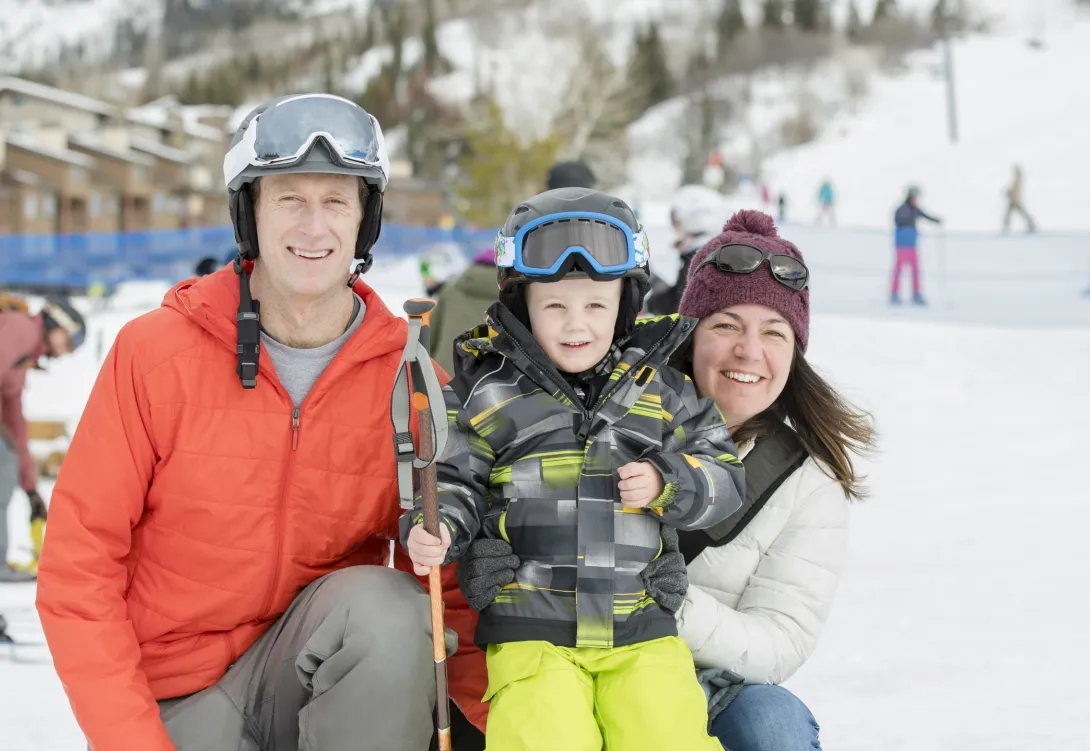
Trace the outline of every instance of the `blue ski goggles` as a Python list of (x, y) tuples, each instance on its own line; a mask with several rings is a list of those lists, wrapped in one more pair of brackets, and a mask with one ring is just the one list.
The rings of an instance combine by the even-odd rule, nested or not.
[(592, 212), (569, 212), (548, 215), (531, 221), (519, 229), (513, 237), (497, 234), (495, 250), (496, 267), (511, 269), (529, 278), (543, 278), (556, 277), (565, 273), (578, 262), (590, 276), (616, 277), (648, 264), (649, 243), (642, 229), (634, 233), (627, 224), (611, 216)]

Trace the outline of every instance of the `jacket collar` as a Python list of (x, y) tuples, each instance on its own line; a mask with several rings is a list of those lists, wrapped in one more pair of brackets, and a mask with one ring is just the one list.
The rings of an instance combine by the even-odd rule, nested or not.
[[(237, 336), (236, 315), (240, 297), (238, 277), (230, 265), (204, 277), (183, 281), (167, 292), (162, 303), (163, 307), (176, 311), (207, 332), (232, 352), (236, 352)], [(359, 279), (352, 288), (366, 306), (364, 320), (331, 363), (329, 368), (339, 370), (393, 353), (399, 353), (404, 349), (407, 333), (407, 321), (391, 313), (374, 290)], [(278, 383), (268, 354), (263, 344), (259, 370)]]

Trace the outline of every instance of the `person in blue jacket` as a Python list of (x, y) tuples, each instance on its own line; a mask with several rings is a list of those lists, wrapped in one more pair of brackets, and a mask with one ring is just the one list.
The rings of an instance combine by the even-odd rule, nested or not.
[(891, 304), (900, 304), (899, 288), (902, 269), (907, 265), (912, 271), (913, 295), (912, 302), (917, 305), (927, 305), (921, 293), (918, 254), (918, 231), (916, 226), (917, 220), (922, 218), (940, 225), (942, 220), (929, 214), (918, 206), (917, 199), (919, 192), (915, 186), (908, 190), (906, 198), (894, 215), (896, 258), (892, 279)]

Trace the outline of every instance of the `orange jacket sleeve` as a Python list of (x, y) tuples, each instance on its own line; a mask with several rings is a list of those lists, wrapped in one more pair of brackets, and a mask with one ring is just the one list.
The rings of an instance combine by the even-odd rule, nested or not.
[(132, 336), (123, 329), (102, 367), (80, 421), (51, 498), (48, 533), (39, 568), (37, 607), (54, 663), (77, 720), (94, 751), (175, 751), (159, 716), (158, 708), (139, 665), (142, 654), (126, 607), (127, 565), (133, 530), (141, 518), (157, 455), (149, 437), (146, 399), (134, 359)]

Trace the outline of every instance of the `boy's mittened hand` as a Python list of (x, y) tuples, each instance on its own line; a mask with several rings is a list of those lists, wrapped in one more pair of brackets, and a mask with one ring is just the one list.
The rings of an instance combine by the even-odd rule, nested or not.
[(439, 566), (443, 564), (451, 544), (450, 532), (446, 524), (440, 523), (440, 540), (425, 531), (422, 524), (414, 525), (409, 533), (406, 545), (407, 551), (414, 565), (414, 573), (420, 576), (428, 575), (431, 566)]
[(658, 470), (648, 462), (633, 462), (620, 467), (618, 471), (620, 479), (618, 484), (622, 504), (631, 508), (643, 508), (662, 495), (664, 488), (664, 481)]

